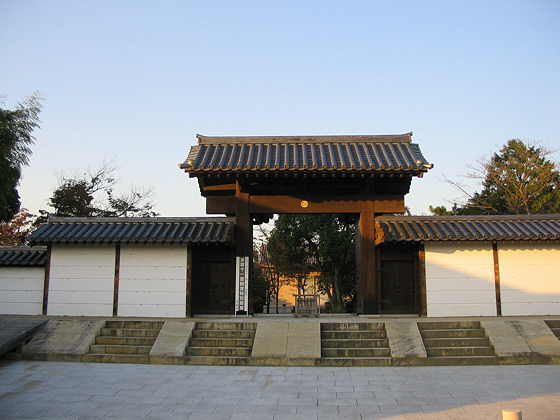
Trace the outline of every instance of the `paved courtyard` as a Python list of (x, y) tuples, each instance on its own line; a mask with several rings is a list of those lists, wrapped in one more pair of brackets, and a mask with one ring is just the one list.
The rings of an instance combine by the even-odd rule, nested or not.
[(20, 361), (0, 361), (0, 418), (11, 418), (170, 419), (271, 419), (471, 419), (501, 419), (501, 409), (522, 410), (524, 420), (539, 419), (560, 419), (560, 366), (524, 366), (335, 368), (293, 367), (219, 367), (197, 366), (102, 364)]

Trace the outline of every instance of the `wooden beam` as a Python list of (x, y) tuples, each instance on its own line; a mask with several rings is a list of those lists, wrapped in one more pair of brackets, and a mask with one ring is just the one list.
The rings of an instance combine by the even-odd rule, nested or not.
[(229, 184), (208, 185), (203, 187), (203, 191), (213, 191), (211, 192), (218, 191), (230, 191), (235, 192), (236, 188), (236, 186), (233, 182)]
[[(362, 209), (362, 202), (375, 201), (375, 213), (404, 213), (405, 209), (404, 202), (404, 196), (398, 195), (363, 195), (351, 196), (316, 196), (312, 195), (306, 196), (275, 195), (271, 196), (266, 195), (251, 195), (248, 199), (248, 210), (250, 214), (264, 214), (301, 213), (305, 214), (332, 213), (342, 214), (347, 213), (360, 213)], [(236, 214), (236, 197), (224, 196), (208, 196), (206, 200), (206, 214)]]
[(495, 289), (496, 305), (497, 315), (500, 316), (502, 315), (501, 294), (500, 276), (499, 265), (498, 252), (497, 243), (493, 241), (492, 245), (493, 255), (494, 271)]
[(52, 245), (47, 245), (46, 258), (45, 270), (44, 275), (43, 298), (42, 307), (42, 314), (47, 316), (48, 308), (48, 297), (49, 291), (50, 275), (51, 261), (52, 249)]
[(235, 201), (235, 196), (207, 196), (206, 199), (206, 214), (235, 214), (236, 210)]

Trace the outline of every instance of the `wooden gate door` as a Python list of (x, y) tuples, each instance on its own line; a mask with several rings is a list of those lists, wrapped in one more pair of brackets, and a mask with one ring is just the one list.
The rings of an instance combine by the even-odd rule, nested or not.
[(381, 309), (382, 313), (409, 314), (417, 313), (417, 295), (418, 289), (417, 285), (416, 264), (414, 250), (406, 249), (385, 249), (381, 250), (381, 277), (380, 281), (381, 301)]
[(215, 247), (208, 250), (200, 250), (196, 254), (193, 268), (192, 295), (193, 314), (232, 314), (234, 310), (235, 290), (235, 267), (231, 259), (231, 254), (230, 250), (224, 253), (220, 252)]

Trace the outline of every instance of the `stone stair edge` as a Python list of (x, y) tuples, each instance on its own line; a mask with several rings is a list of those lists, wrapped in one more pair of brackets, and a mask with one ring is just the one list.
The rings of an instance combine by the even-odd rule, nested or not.
[[(526, 353), (499, 355), (497, 356), (505, 362), (513, 362), (516, 357), (522, 361), (523, 358), (532, 358), (541, 357), (541, 363), (559, 363), (558, 358), (541, 355), (537, 352), (524, 352)], [(55, 357), (71, 359), (77, 358), (70, 353), (61, 353), (57, 355), (49, 355), (44, 352), (41, 358)], [(129, 321), (140, 325), (140, 322), (144, 322), (144, 320), (123, 320), (120, 319), (116, 320), (108, 320), (108, 322), (114, 322)], [(539, 317), (542, 322), (546, 322), (550, 328), (550, 322), (555, 323), (560, 323), (560, 320), (556, 319), (549, 320), (545, 318)], [(415, 319), (416, 320), (405, 321), (418, 325), (426, 322), (431, 323), (432, 321), (419, 321)], [(500, 321), (507, 322), (511, 320), (508, 318), (501, 318), (499, 319), (491, 319), (494, 321)], [(225, 322), (219, 321), (203, 321), (203, 322), (223, 324)], [(336, 324), (328, 319), (328, 322), (320, 322), (320, 324)], [(244, 324), (251, 324), (256, 326), (259, 323), (258, 322), (249, 322)], [(188, 319), (189, 322), (198, 323), (199, 321)], [(157, 321), (164, 325), (166, 321)], [(239, 322), (232, 322), (232, 324), (239, 324)], [(386, 321), (377, 323), (385, 324)], [(112, 345), (110, 344), (101, 344), (104, 345)], [(348, 324), (347, 322), (343, 322), (344, 324)], [(147, 321), (151, 323), (151, 320)], [(114, 344), (117, 346), (120, 344)], [(433, 321), (434, 322), (440, 322), (438, 321)]]

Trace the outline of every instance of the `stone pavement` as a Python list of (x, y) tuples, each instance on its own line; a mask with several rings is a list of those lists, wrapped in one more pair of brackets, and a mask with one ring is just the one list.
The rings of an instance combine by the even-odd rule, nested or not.
[(229, 367), (162, 365), (141, 365), (23, 361), (0, 361), (0, 418), (130, 419), (271, 419), (401, 419), (501, 419), (501, 409), (522, 410), (524, 419), (560, 419), (560, 366), (543, 366), (393, 367), (342, 368), (310, 367)]

